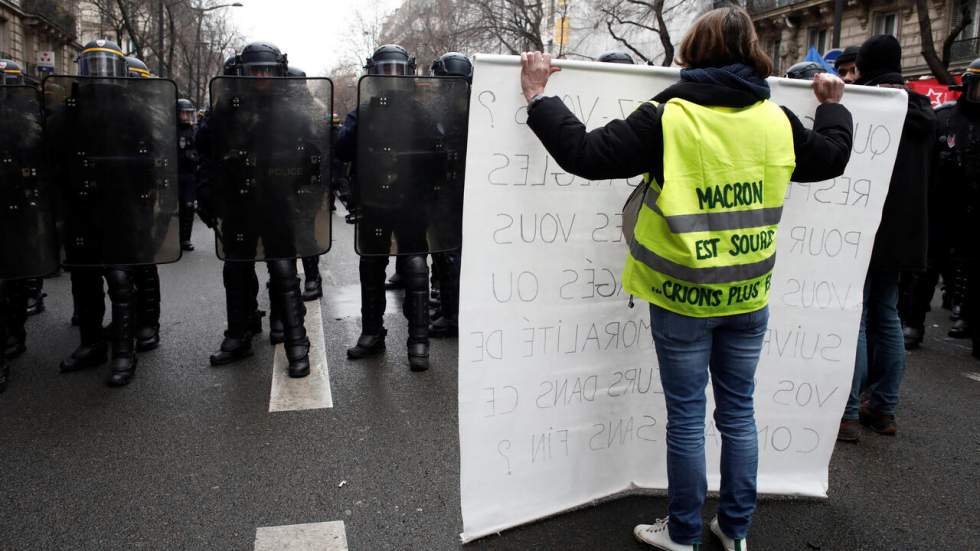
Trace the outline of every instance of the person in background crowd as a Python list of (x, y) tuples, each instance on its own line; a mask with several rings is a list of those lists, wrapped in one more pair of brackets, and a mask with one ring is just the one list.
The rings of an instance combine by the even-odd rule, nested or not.
[(857, 79), (857, 67), (856, 63), (859, 47), (855, 46), (848, 46), (835, 61), (835, 69), (842, 80), (848, 84), (853, 84)]
[[(860, 436), (859, 422), (880, 434), (893, 435), (897, 432), (895, 417), (906, 361), (902, 328), (898, 313), (899, 277), (902, 272), (923, 272), (926, 268), (928, 229), (927, 196), (936, 132), (936, 116), (928, 98), (908, 90), (908, 110), (879, 229), (876, 238), (864, 291), (864, 302), (852, 388), (839, 430), (838, 441), (857, 442)], [(902, 46), (892, 35), (879, 35), (868, 40), (861, 46), (857, 59), (858, 85), (903, 88), (905, 81), (901, 73)], [(859, 398), (869, 379), (870, 372), (876, 380), (869, 387), (870, 402), (863, 407)]]
[[(853, 127), (850, 113), (840, 103), (845, 83), (833, 75), (817, 74), (812, 87), (819, 103), (810, 132), (792, 112), (771, 102), (768, 82), (773, 63), (761, 48), (750, 15), (739, 7), (724, 7), (707, 12), (695, 22), (680, 45), (681, 81), (638, 108), (625, 120), (617, 120), (590, 132), (559, 98), (543, 95), (550, 74), (561, 69), (552, 65), (549, 54), (524, 53), (521, 85), (528, 104), (528, 125), (563, 169), (588, 180), (647, 176), (635, 194), (638, 212), (634, 231), (626, 230), (630, 245), (623, 280), (626, 291), (650, 303), (651, 324), (668, 412), (667, 445), (669, 516), (651, 525), (635, 526), (635, 538), (664, 551), (688, 551), (699, 547), (702, 534), (701, 509), (706, 497), (705, 430), (706, 388), (710, 373), (716, 404), (714, 418), (722, 435), (720, 504), (709, 528), (727, 550), (747, 549), (746, 538), (756, 504), (758, 445), (753, 399), (755, 373), (768, 325), (768, 287), (775, 261), (775, 238), (758, 252), (736, 256), (725, 245), (735, 233), (776, 232), (789, 181), (820, 181), (842, 175), (850, 156)], [(729, 182), (746, 182), (764, 180), (756, 201), (701, 207), (693, 190)], [(715, 235), (720, 246), (707, 262), (696, 245), (706, 232)], [(726, 219), (725, 229), (712, 229), (716, 219)]]
[[(973, 356), (980, 358), (980, 332), (975, 330), (977, 314), (980, 310), (980, 258), (973, 239), (978, 233), (976, 219), (980, 209), (980, 58), (968, 65), (962, 77), (962, 94), (956, 102), (947, 104), (937, 109), (938, 125), (936, 185), (947, 199), (940, 205), (944, 210), (942, 220), (947, 228), (944, 252), (948, 252), (952, 282), (946, 282), (952, 303), (960, 309), (959, 316), (949, 336), (956, 338), (972, 338)], [(929, 299), (935, 284), (934, 278), (923, 282), (923, 285), (933, 284), (929, 291)], [(923, 306), (928, 306), (923, 292)]]

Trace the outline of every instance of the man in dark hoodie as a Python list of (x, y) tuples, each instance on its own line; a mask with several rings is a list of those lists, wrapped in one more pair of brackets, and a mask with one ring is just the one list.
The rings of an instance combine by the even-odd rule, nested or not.
[[(897, 309), (900, 272), (924, 272), (926, 265), (928, 232), (927, 195), (937, 123), (929, 99), (908, 90), (908, 109), (879, 229), (864, 290), (864, 302), (852, 388), (840, 427), (838, 440), (855, 442), (860, 438), (859, 422), (880, 434), (894, 435), (896, 431), (895, 415), (906, 361), (902, 328)], [(871, 38), (862, 45), (857, 56), (858, 85), (904, 88), (905, 81), (901, 74), (901, 45), (892, 35), (879, 35)], [(872, 377), (874, 381), (867, 389), (871, 399), (866, 406), (861, 406), (860, 394)]]

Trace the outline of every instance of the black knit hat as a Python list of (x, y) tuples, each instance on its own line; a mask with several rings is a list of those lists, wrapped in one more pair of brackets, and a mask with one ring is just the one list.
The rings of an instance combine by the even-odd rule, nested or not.
[(849, 46), (836, 58), (834, 66), (838, 70), (842, 64), (856, 62), (859, 50), (859, 46)]
[(860, 77), (859, 83), (875, 82), (884, 75), (901, 75), (902, 68), (901, 63), (902, 52), (900, 42), (892, 35), (878, 35), (869, 39), (861, 46), (857, 56), (856, 62)]

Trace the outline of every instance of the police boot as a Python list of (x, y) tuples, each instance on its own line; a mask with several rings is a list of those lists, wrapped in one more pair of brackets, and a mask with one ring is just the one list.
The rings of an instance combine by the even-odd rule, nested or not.
[(385, 351), (385, 338), (387, 333), (383, 325), (383, 319), (386, 306), (385, 285), (385, 268), (388, 258), (361, 257), (360, 262), (362, 332), (355, 346), (347, 349), (347, 358), (356, 360), (380, 354)]
[(137, 302), (136, 310), (138, 325), (136, 332), (136, 351), (141, 352), (146, 352), (157, 348), (160, 343), (160, 284), (157, 266), (153, 265), (135, 269)]
[(460, 266), (458, 255), (447, 253), (440, 258), (440, 272), (441, 298), (440, 317), (429, 325), (429, 338), (453, 338), (458, 336), (459, 283)]
[(191, 241), (195, 212), (195, 208), (193, 203), (188, 204), (186, 203), (181, 206), (179, 213), (179, 228), (181, 247), (182, 251), (194, 251), (195, 248)]
[(37, 315), (45, 311), (44, 297), (48, 296), (43, 291), (43, 279), (39, 278), (25, 280), (26, 292), (27, 290), (26, 313), (27, 316)]
[[(0, 281), (0, 342), (6, 342), (7, 314), (9, 306), (6, 300), (7, 288), (3, 281)], [(7, 387), (10, 371), (4, 354), (0, 352), (0, 393), (4, 392)]]
[(132, 273), (126, 270), (108, 269), (106, 278), (109, 284), (109, 291), (112, 307), (112, 358), (110, 364), (110, 375), (107, 381), (108, 386), (117, 387), (128, 385), (132, 379), (136, 368), (137, 360), (135, 346), (135, 290)]
[(13, 359), (18, 357), (26, 351), (26, 333), (27, 307), (29, 287), (26, 281), (21, 280), (7, 283), (7, 306), (9, 310), (7, 314), (7, 335), (3, 343), (3, 355), (8, 359)]
[(228, 326), (218, 352), (210, 356), (210, 364), (215, 367), (231, 364), (253, 355), (252, 340), (254, 335), (261, 333), (261, 322), (262, 312), (258, 311), (255, 303), (257, 291), (257, 281), (253, 283), (255, 276), (253, 263), (230, 263), (226, 262), (223, 271), (226, 299), (226, 309)]
[(428, 337), (429, 317), (428, 302), (429, 298), (428, 279), (428, 268), (424, 256), (412, 256), (406, 258), (403, 275), (405, 279), (406, 287), (403, 309), (408, 322), (408, 333), (407, 350), (409, 363), (411, 371), (426, 371), (429, 367), (429, 341)]
[(924, 327), (915, 327), (903, 324), (903, 328), (904, 346), (906, 350), (913, 350), (918, 348), (924, 339)]
[(105, 305), (102, 284), (102, 275), (100, 269), (76, 268), (71, 271), (72, 294), (80, 335), (80, 346), (67, 358), (60, 363), (60, 370), (63, 374), (99, 366), (107, 361), (107, 346), (102, 325)]
[(267, 286), (270, 302), (269, 343), (274, 346), (285, 342), (285, 328), (283, 320), (283, 308), (281, 295), (275, 291), (270, 280)]
[(322, 290), (322, 280), (319, 270), (319, 256), (303, 257), (304, 272), (305, 276), (304, 289), (302, 297), (303, 301), (311, 301), (320, 299), (323, 295)]
[(270, 296), (272, 303), (276, 305), (276, 311), (282, 327), (285, 353), (289, 363), (289, 376), (295, 378), (306, 377), (310, 371), (308, 355), (310, 346), (305, 327), (305, 317), (306, 311), (299, 285), (299, 281), (294, 260), (268, 261), (270, 276)]
[(970, 338), (971, 334), (970, 325), (967, 318), (964, 314), (961, 305), (958, 319), (954, 322), (948, 333), (948, 337), (955, 339), (965, 339)]

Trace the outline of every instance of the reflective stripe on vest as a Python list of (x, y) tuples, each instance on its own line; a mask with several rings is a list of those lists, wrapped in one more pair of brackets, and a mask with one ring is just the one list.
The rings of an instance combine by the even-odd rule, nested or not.
[(745, 108), (706, 107), (675, 98), (666, 103), (662, 118), (664, 142), (664, 185), (647, 176), (649, 186), (639, 211), (623, 278), (626, 289), (632, 294), (673, 312), (694, 317), (726, 316), (755, 311), (766, 305), (775, 261), (776, 233), (782, 213), (783, 201), (795, 164), (792, 131), (788, 118), (779, 106), (766, 100)]

